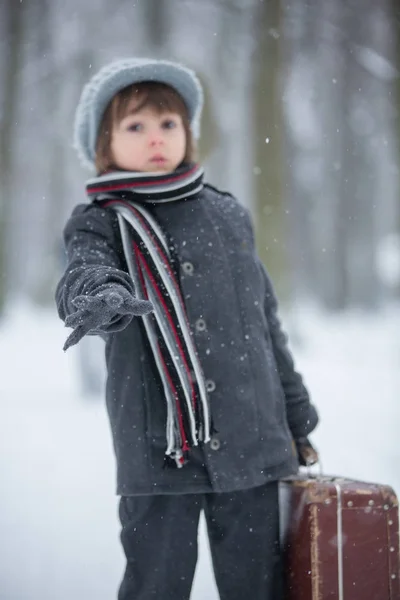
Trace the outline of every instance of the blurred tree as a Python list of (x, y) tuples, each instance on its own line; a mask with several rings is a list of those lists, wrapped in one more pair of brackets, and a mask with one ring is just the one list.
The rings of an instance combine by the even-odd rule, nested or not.
[(310, 6), (302, 0), (293, 0), (282, 5), (280, 47), (282, 62), (280, 66), (280, 96), (284, 125), (282, 129), (283, 147), (283, 202), (287, 218), (286, 222), (287, 256), (289, 263), (290, 292), (292, 297), (300, 298), (310, 294), (310, 289), (314, 294), (315, 266), (315, 254), (310, 241), (313, 234), (311, 214), (319, 199), (320, 171), (320, 129), (315, 106), (316, 89), (318, 85), (315, 53), (316, 23), (310, 16)]
[(22, 14), (25, 6), (12, 0), (2, 0), (0, 7), (1, 46), (0, 59), (1, 68), (0, 73), (0, 316), (4, 308), (9, 279), (9, 272), (7, 255), (8, 247), (8, 234), (10, 226), (10, 208), (13, 196), (12, 185), (12, 161), (16, 123), (16, 114), (17, 98), (19, 90), (19, 76), (21, 65), (22, 26)]
[[(343, 190), (343, 200), (347, 233), (345, 237), (347, 251), (346, 272), (347, 304), (373, 309), (387, 299), (388, 287), (384, 272), (385, 266), (378, 261), (379, 250), (388, 237), (394, 234), (398, 213), (399, 182), (398, 177), (398, 142), (395, 129), (397, 107), (395, 103), (395, 79), (399, 76), (395, 66), (395, 29), (392, 0), (381, 0), (381, 2), (353, 0), (353, 9), (347, 15), (347, 43), (348, 53), (345, 97), (346, 103), (343, 152), (347, 160), (343, 162), (343, 180), (349, 183)], [(362, 10), (365, 14), (360, 22), (359, 15)]]
[(8, 262), (12, 277), (8, 286), (11, 292), (38, 302), (43, 302), (48, 296), (52, 257), (49, 253), (49, 240), (54, 235), (48, 213), (51, 201), (49, 194), (51, 180), (54, 175), (54, 146), (57, 124), (54, 120), (54, 112), (58, 100), (59, 88), (54, 86), (54, 75), (52, 45), (53, 41), (50, 18), (50, 0), (42, 0), (31, 4), (27, 3), (21, 15), (21, 35), (23, 42), (20, 48), (19, 93), (15, 100), (15, 121), (12, 132), (13, 142), (13, 156), (11, 170), (13, 177), (13, 201), (10, 208), (10, 218), (12, 225), (8, 236), (7, 245), (9, 254)]
[[(395, 114), (396, 124), (395, 130), (397, 133), (397, 140), (400, 147), (400, 6), (398, 0), (392, 0), (392, 9), (394, 17), (394, 24), (396, 40), (395, 62), (397, 70), (396, 84), (394, 94), (394, 104), (397, 109)], [(398, 215), (396, 221), (397, 226), (394, 242), (397, 249), (396, 275), (394, 285), (393, 287), (396, 299), (400, 299), (400, 193), (397, 198)], [(397, 173), (398, 179), (400, 179), (400, 156), (397, 168)]]
[(196, 4), (196, 14), (204, 20), (204, 36), (207, 31), (207, 40), (201, 62), (199, 61), (200, 72), (204, 72), (204, 79), (206, 84), (208, 105), (205, 112), (205, 132), (208, 137), (211, 132), (212, 123), (206, 120), (210, 116), (215, 124), (214, 131), (215, 145), (207, 144), (209, 151), (206, 162), (207, 177), (216, 185), (222, 189), (227, 189), (254, 212), (254, 195), (252, 169), (254, 162), (253, 123), (252, 104), (254, 73), (253, 68), (253, 57), (256, 44), (256, 34), (257, 3), (252, 0), (240, 5), (232, 0), (217, 3), (209, 2)]
[(167, 16), (168, 12), (167, 3), (157, 0), (146, 0), (143, 6), (144, 8), (143, 19), (142, 23), (146, 30), (146, 36), (151, 47), (158, 48), (163, 48), (167, 42), (168, 38), (168, 25)]
[(287, 297), (288, 290), (286, 241), (287, 237), (284, 206), (282, 199), (282, 161), (283, 155), (282, 136), (283, 132), (281, 91), (280, 87), (281, 67), (281, 20), (279, 0), (269, 2), (262, 2), (258, 13), (257, 42), (254, 55), (253, 121), (254, 153), (253, 175), (256, 203), (256, 232), (257, 244), (260, 256), (271, 274), (278, 294), (282, 299)]
[(289, 0), (283, 4), (284, 32), (284, 107), (286, 138), (285, 159), (285, 177), (290, 183), (288, 198), (290, 214), (291, 270), (294, 274), (296, 292), (318, 298), (328, 309), (339, 310), (353, 305), (373, 310), (385, 299), (387, 291), (377, 259), (381, 243), (391, 232), (398, 213), (398, 165), (397, 138), (394, 128), (396, 109), (393, 92), (395, 76), (395, 34), (392, 2), (388, 0), (379, 3), (357, 0), (332, 2), (328, 0), (306, 3), (301, 0)]

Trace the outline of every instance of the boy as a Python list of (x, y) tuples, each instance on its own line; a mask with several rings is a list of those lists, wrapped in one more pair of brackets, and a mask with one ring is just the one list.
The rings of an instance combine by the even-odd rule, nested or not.
[(76, 113), (75, 143), (83, 162), (97, 169), (97, 177), (89, 180), (86, 187), (91, 203), (77, 205), (64, 230), (69, 263), (56, 291), (59, 315), (73, 330), (66, 343), (65, 350), (89, 333), (105, 336), (108, 375), (106, 397), (117, 462), (117, 492), (120, 496), (121, 540), (128, 561), (118, 600), (143, 600), (153, 598), (188, 600), (197, 558), (197, 527), (201, 508), (205, 511), (217, 585), (222, 600), (244, 600), (251, 593), (252, 600), (279, 600), (283, 594), (279, 534), (278, 479), (297, 472), (299, 464), (292, 441), (306, 437), (316, 426), (319, 417), (296, 370), (277, 316), (277, 305), (271, 282), (256, 253), (252, 225), (247, 211), (234, 197), (203, 182), (203, 169), (194, 160), (194, 143), (198, 136), (203, 96), (199, 81), (192, 71), (175, 63), (145, 59), (131, 59), (106, 65), (85, 87)]

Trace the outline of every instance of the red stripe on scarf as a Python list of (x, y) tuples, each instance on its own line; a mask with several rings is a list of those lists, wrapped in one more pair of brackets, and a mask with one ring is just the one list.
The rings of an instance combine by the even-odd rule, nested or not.
[[(187, 437), (184, 426), (182, 412), (179, 400), (179, 396), (175, 386), (170, 375), (168, 368), (164, 360), (159, 344), (157, 342), (157, 348), (158, 354), (162, 364), (164, 372), (166, 376), (171, 389), (175, 398), (178, 414), (178, 418), (179, 426), (180, 431), (183, 442), (182, 450), (185, 451), (190, 450), (187, 441)], [(141, 254), (137, 245), (138, 244), (133, 243), (136, 257), (138, 263), (139, 269), (139, 275), (144, 293), (145, 298), (148, 299), (148, 295), (147, 288), (140, 266), (139, 260), (137, 254), (137, 253)]]
[(164, 360), (159, 344), (157, 342), (157, 348), (160, 359), (162, 363), (163, 368), (169, 384), (173, 391), (177, 407), (178, 415), (179, 427), (181, 435), (183, 441), (182, 450), (184, 452), (189, 450), (189, 447), (185, 430), (183, 422), (183, 418), (178, 393), (171, 378), (168, 368)]
[(190, 370), (188, 365), (186, 359), (175, 325), (161, 292), (143, 255), (135, 242), (134, 244), (135, 255), (139, 265), (142, 263), (144, 268), (163, 307), (172, 330), (180, 352), (180, 354), (189, 377), (193, 407), (196, 408), (196, 397)]

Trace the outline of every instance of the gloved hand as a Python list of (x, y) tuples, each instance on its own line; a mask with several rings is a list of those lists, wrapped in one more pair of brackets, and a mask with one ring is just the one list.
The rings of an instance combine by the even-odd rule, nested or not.
[(64, 351), (76, 344), (91, 330), (96, 330), (103, 325), (107, 324), (114, 318), (119, 315), (124, 315), (141, 316), (150, 313), (154, 308), (151, 302), (135, 298), (131, 293), (122, 286), (110, 285), (109, 288), (102, 291), (93, 296), (87, 295), (79, 295), (71, 302), (78, 310), (67, 317), (65, 321), (65, 325), (74, 329), (67, 339), (64, 346)]
[(311, 443), (307, 437), (295, 439), (293, 443), (295, 447), (300, 465), (303, 466), (309, 467), (319, 462), (319, 457), (318, 453)]

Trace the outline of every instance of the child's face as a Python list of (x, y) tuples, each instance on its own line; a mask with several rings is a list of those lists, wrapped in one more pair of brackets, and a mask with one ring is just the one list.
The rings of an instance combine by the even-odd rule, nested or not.
[(167, 112), (160, 114), (150, 107), (144, 107), (135, 113), (134, 106), (120, 122), (114, 124), (111, 137), (111, 150), (115, 165), (120, 168), (131, 171), (152, 172), (169, 172), (175, 170), (184, 158), (186, 150), (186, 136), (181, 116), (175, 113)]

